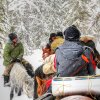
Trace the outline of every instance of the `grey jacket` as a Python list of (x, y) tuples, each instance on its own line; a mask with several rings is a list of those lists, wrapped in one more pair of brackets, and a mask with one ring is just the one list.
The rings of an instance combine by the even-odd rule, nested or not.
[[(65, 41), (61, 46), (57, 48), (56, 53), (56, 64), (57, 72), (60, 77), (76, 76), (80, 76), (89, 75), (95, 74), (95, 72), (92, 65), (90, 58), (90, 55), (91, 53), (89, 49), (84, 50), (83, 45), (82, 47), (81, 43), (74, 41), (75, 42), (71, 41)], [(81, 56), (83, 54), (83, 52), (88, 59), (89, 61), (89, 63), (87, 63), (83, 60)], [(84, 68), (83, 66), (84, 64)]]

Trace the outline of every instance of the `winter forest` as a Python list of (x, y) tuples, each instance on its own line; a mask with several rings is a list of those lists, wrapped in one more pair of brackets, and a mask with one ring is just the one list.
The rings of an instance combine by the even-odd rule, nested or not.
[(97, 41), (100, 41), (99, 39), (100, 35), (100, 0), (0, 0), (0, 40), (3, 42), (5, 42), (5, 35), (7, 38), (7, 35), (11, 32), (15, 32), (19, 37), (24, 44), (25, 46), (26, 51), (32, 49), (32, 50), (37, 48), (41, 47), (42, 43), (46, 41), (47, 43), (50, 33), (54, 32), (61, 31), (63, 32), (67, 27), (73, 24), (77, 26), (81, 32), (81, 34), (90, 34), (95, 36)]
[[(95, 42), (96, 46), (96, 48), (100, 54), (100, 0), (0, 0), (0, 46), (1, 46), (2, 43), (2, 47), (0, 47), (0, 90), (0, 100), (10, 100), (10, 96), (9, 96), (11, 88), (10, 87), (6, 87), (6, 88), (2, 85), (4, 84), (3, 73), (5, 68), (3, 64), (3, 52), (5, 44), (8, 40), (8, 34), (11, 33), (16, 33), (19, 39), (22, 43), (24, 46), (24, 58), (31, 64), (32, 64), (34, 71), (44, 63), (43, 55), (43, 51), (42, 47), (47, 43), (49, 42), (49, 38), (51, 33), (56, 33), (59, 31), (63, 33), (65, 29), (72, 25), (75, 25), (80, 31), (82, 36), (83, 35), (91, 35), (95, 37), (93, 41)], [(27, 95), (23, 94), (20, 96), (15, 95), (14, 99), (12, 100), (32, 100), (35, 98), (28, 98)], [(100, 85), (99, 85), (100, 81), (98, 77), (99, 82), (95, 82), (99, 87), (95, 88), (100, 92)], [(96, 75), (100, 76), (100, 69), (96, 68)], [(91, 80), (89, 85), (93, 86)], [(81, 84), (80, 81), (79, 84)], [(32, 88), (32, 89), (36, 90), (33, 88)], [(84, 91), (84, 86), (83, 89)]]

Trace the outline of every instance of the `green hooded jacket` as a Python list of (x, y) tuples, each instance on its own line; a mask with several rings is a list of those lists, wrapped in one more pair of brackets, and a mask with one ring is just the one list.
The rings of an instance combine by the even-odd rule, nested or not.
[(14, 46), (12, 42), (9, 42), (5, 45), (3, 57), (4, 59), (3, 65), (6, 66), (6, 67), (10, 65), (12, 60), (17, 58), (21, 59), (22, 58), (24, 54), (24, 50), (23, 46), (21, 42), (18, 42), (16, 46)]

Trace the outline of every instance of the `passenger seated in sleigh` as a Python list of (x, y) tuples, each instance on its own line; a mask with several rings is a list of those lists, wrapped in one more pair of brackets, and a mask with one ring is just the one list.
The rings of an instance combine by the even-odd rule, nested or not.
[[(92, 50), (88, 47), (84, 46), (80, 41), (80, 38), (81, 34), (79, 30), (78, 30), (76, 26), (72, 25), (73, 26), (68, 27), (64, 32), (65, 41), (64, 42), (61, 46), (57, 47), (55, 54), (55, 61), (54, 59), (55, 63), (54, 66), (55, 66), (57, 73), (57, 77), (67, 77), (82, 76), (95, 75), (96, 73), (95, 74), (96, 68), (96, 64), (95, 60), (93, 56)], [(47, 90), (48, 93), (52, 92), (52, 86), (51, 84), (49, 89), (48, 87), (49, 90)]]

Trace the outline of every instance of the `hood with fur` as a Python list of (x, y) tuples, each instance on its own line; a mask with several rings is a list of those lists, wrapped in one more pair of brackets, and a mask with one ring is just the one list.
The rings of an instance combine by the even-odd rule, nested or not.
[(80, 37), (80, 41), (82, 41), (86, 43), (91, 40), (94, 41), (95, 39), (95, 37), (91, 35), (84, 35)]

